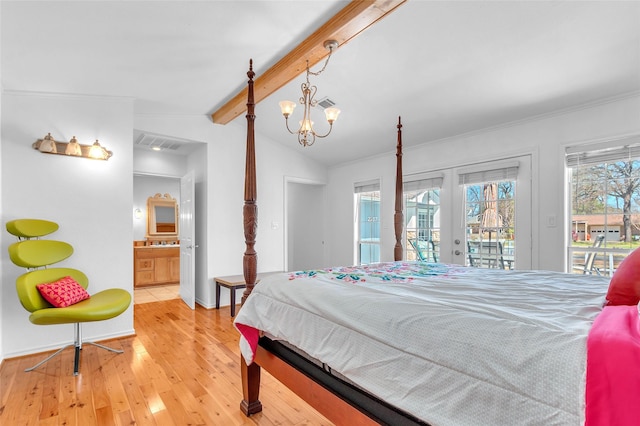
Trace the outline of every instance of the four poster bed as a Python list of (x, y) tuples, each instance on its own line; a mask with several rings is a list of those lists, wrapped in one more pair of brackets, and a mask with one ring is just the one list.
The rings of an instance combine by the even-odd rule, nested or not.
[[(611, 287), (606, 278), (541, 271), (508, 271), (472, 268), (446, 264), (402, 261), (402, 124), (398, 124), (394, 262), (270, 275), (256, 286), (257, 260), (254, 247), (257, 227), (253, 81), (254, 73), (250, 64), (248, 85), (247, 140), (244, 217), (246, 250), (242, 259), (247, 287), (242, 299), (243, 305), (234, 322), (241, 335), (243, 399), (241, 409), (247, 416), (263, 410), (259, 400), (260, 370), (264, 368), (336, 424), (514, 425), (518, 424), (567, 425), (637, 424), (640, 404), (640, 326), (637, 307), (633, 303), (602, 307), (613, 300)], [(633, 293), (640, 299), (640, 287)]]

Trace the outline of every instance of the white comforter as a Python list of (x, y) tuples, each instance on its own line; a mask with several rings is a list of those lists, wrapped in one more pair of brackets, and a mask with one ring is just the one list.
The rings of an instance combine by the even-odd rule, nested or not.
[[(256, 286), (235, 319), (235, 323), (247, 325), (287, 341), (328, 365), (371, 393), (433, 425), (580, 425), (584, 423), (586, 339), (592, 322), (603, 306), (608, 285), (606, 278), (541, 271), (502, 271), (417, 262), (396, 262), (376, 265), (289, 273), (267, 277)], [(242, 354), (250, 363), (253, 349), (241, 338)]]

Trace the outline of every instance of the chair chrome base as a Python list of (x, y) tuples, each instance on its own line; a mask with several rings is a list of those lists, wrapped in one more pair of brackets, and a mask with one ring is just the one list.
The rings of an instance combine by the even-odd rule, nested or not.
[(70, 347), (75, 347), (74, 368), (74, 376), (78, 376), (79, 370), (80, 352), (83, 344), (88, 344), (116, 353), (123, 353), (124, 351), (108, 347), (94, 342), (81, 340), (81, 334), (80, 323), (74, 323), (74, 334), (75, 336), (74, 343), (65, 346), (35, 365), (24, 370), (26, 372), (32, 371), (60, 354), (61, 352)]

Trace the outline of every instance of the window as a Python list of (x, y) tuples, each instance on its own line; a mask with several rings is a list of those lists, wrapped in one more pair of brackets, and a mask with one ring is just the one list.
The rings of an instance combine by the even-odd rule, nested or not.
[(440, 190), (443, 180), (442, 176), (431, 177), (427, 176), (411, 176), (403, 178), (405, 233), (404, 247), (406, 247), (405, 254), (405, 260), (417, 260), (439, 262), (440, 234)]
[(466, 244), (466, 265), (483, 268), (515, 269), (516, 249), (515, 241), (516, 217), (516, 181), (518, 174), (519, 162), (513, 162), (492, 164), (489, 169), (483, 168), (476, 170), (464, 170), (459, 173), (459, 183), (464, 187), (464, 209)]
[(380, 184), (378, 180), (355, 184), (354, 190), (356, 213), (356, 263), (360, 265), (380, 262)]
[(580, 147), (568, 148), (566, 156), (570, 187), (571, 212), (571, 221), (568, 252), (570, 272), (586, 274), (611, 275), (623, 259), (634, 249), (640, 245), (640, 146), (640, 138), (636, 137), (627, 139)]

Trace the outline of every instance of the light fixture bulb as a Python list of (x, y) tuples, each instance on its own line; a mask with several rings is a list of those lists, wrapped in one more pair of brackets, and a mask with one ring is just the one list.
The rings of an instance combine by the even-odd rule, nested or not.
[(300, 126), (300, 132), (310, 132), (313, 130), (313, 126), (314, 122), (310, 120), (307, 119), (299, 122)]
[(325, 109), (325, 114), (327, 121), (331, 124), (335, 121), (336, 121), (341, 111), (337, 108), (333, 107), (330, 107)]
[(98, 141), (99, 140), (96, 140), (91, 147), (89, 153), (89, 157), (96, 159), (105, 159), (106, 157), (104, 148), (102, 148)]
[(281, 110), (282, 113), (285, 117), (286, 118), (293, 113), (294, 110), (296, 105), (294, 102), (285, 100), (286, 101), (280, 101), (279, 103)]
[(75, 136), (73, 136), (70, 141), (67, 145), (65, 149), (65, 154), (68, 155), (78, 156), (82, 156), (82, 151), (80, 145), (77, 140)]
[(40, 144), (38, 149), (42, 152), (53, 153), (57, 153), (57, 149), (55, 141), (49, 132), (43, 139)]

